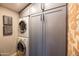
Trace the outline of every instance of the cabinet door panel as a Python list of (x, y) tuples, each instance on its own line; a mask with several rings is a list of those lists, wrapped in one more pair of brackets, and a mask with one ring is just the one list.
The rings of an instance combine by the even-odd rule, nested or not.
[(66, 5), (66, 3), (45, 3), (44, 5), (45, 9), (43, 10), (46, 10), (54, 8), (61, 6)]
[(46, 51), (47, 55), (51, 55), (55, 56), (59, 55), (57, 56), (61, 55), (65, 55), (66, 49), (66, 6), (63, 7), (59, 8), (58, 8), (54, 10), (50, 11), (46, 13), (45, 12), (46, 26)]
[(42, 55), (42, 26), (41, 15), (36, 15), (38, 16), (31, 16), (30, 19), (30, 37), (31, 35), (30, 40), (30, 55), (31, 55), (34, 56), (32, 55), (36, 56), (38, 55), (38, 56)]

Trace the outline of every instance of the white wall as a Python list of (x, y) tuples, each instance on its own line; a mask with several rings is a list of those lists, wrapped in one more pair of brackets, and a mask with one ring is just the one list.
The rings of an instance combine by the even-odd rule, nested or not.
[[(13, 53), (16, 51), (16, 44), (18, 33), (18, 26), (19, 14), (15, 12), (5, 8), (1, 7), (0, 8), (0, 53), (8, 53), (12, 54)], [(10, 16), (14, 19), (12, 20), (13, 22), (13, 34), (9, 36), (3, 36), (3, 15)]]

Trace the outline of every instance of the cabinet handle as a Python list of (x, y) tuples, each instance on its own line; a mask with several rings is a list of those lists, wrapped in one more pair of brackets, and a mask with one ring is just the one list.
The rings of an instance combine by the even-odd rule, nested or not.
[(44, 3), (41, 3), (41, 10), (44, 11)]
[(42, 14), (41, 16), (41, 20), (43, 23), (45, 19), (44, 18), (44, 14)]
[(40, 19), (42, 22), (42, 16), (41, 14), (41, 19)]
[(42, 18), (43, 16), (43, 23), (45, 21), (44, 14), (43, 14)]

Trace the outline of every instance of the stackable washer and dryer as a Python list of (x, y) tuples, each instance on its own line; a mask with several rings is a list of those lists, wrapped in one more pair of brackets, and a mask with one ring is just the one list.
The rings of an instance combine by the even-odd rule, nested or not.
[(17, 45), (17, 50), (20, 50), (26, 53), (24, 54), (27, 56), (29, 56), (29, 17), (22, 17), (24, 18), (20, 18), (19, 23), (19, 33)]

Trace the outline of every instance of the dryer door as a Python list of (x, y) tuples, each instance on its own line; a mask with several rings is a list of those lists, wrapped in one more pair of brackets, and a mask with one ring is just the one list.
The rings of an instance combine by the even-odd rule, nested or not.
[(24, 21), (20, 21), (19, 26), (20, 29), (20, 33), (25, 33), (26, 29), (27, 29), (26, 25), (27, 25)]

